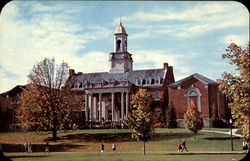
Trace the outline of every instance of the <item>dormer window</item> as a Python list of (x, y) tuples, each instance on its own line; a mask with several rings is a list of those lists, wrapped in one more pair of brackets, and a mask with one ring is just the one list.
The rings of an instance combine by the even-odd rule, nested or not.
[(151, 84), (155, 84), (155, 79), (152, 79), (151, 82)]
[(144, 78), (142, 81), (142, 85), (145, 85), (146, 84), (146, 80)]
[(163, 78), (160, 79), (160, 84), (164, 83), (163, 82)]
[(76, 88), (82, 88), (82, 83), (81, 82), (77, 82), (74, 86)]

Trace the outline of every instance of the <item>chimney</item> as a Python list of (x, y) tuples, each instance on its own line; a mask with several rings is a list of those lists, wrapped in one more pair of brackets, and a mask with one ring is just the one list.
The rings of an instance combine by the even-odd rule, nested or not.
[(164, 69), (167, 69), (168, 67), (168, 63), (164, 63), (163, 65)]
[(83, 74), (83, 72), (79, 72), (76, 74), (81, 75)]
[(169, 70), (172, 71), (173, 71), (173, 66), (169, 66)]
[(71, 76), (75, 75), (75, 70), (73, 69), (69, 69), (69, 76)]

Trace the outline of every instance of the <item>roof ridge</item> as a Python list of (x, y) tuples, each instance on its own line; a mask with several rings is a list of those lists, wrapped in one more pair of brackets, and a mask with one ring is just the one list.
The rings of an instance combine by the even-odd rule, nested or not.
[(171, 87), (175, 87), (180, 85), (184, 82), (191, 78), (194, 78), (206, 84), (214, 84), (217, 82), (213, 80), (202, 75), (198, 73), (194, 73), (194, 74), (188, 76), (175, 82), (170, 84), (170, 85), (167, 86)]
[(131, 72), (136, 71), (141, 71), (145, 70), (143, 71), (154, 70), (164, 70), (164, 68), (158, 68), (154, 69), (143, 69), (139, 70), (141, 69), (136, 70), (132, 70)]

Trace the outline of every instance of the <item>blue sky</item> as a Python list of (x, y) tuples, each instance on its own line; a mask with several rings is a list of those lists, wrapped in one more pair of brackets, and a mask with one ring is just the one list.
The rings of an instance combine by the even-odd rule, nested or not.
[(134, 69), (141, 69), (162, 68), (164, 62), (168, 62), (174, 69), (175, 79), (179, 80), (194, 73), (198, 73), (215, 80), (219, 78), (224, 71), (232, 71), (234, 68), (221, 58), (221, 54), (225, 52), (226, 47), (233, 41), (244, 48), (249, 41), (249, 13), (245, 6), (238, 2), (231, 1), (205, 1), (176, 1), (172, 2), (168, 1), (139, 1), (135, 2), (129, 1), (119, 1), (115, 2), (107, 1), (86, 1), (73, 1), (69, 2), (63, 1), (12, 1), (3, 8), (0, 18), (0, 92), (4, 92), (12, 88), (16, 85), (23, 85), (27, 83), (27, 75), (35, 63), (45, 57), (55, 58), (58, 63), (65, 61), (77, 72), (89, 73), (90, 72), (107, 72), (109, 69), (108, 54), (113, 51), (113, 38), (114, 30), (118, 25), (121, 17), (124, 26), (128, 34), (128, 51), (133, 54), (134, 65)]

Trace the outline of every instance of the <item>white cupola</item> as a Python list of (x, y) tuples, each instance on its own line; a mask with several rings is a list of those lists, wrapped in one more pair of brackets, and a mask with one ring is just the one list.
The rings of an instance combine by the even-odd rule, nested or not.
[(127, 38), (128, 34), (127, 34), (125, 29), (122, 24), (122, 22), (120, 22), (119, 26), (115, 29), (114, 38), (114, 51), (117, 52), (126, 52), (127, 50)]
[(110, 62), (110, 73), (123, 73), (131, 71), (133, 69), (133, 65), (132, 54), (130, 54), (127, 50), (127, 38), (128, 34), (127, 34), (125, 29), (122, 24), (122, 22), (121, 21), (118, 27), (116, 27), (114, 34), (114, 52), (112, 52), (111, 51), (109, 60)]

